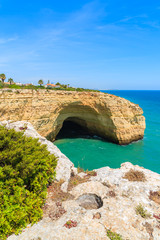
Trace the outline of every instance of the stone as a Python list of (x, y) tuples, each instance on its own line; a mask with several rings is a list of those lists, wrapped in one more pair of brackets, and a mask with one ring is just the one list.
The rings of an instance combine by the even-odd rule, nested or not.
[(83, 172), (81, 172), (77, 174), (79, 177), (84, 178), (86, 175), (87, 177), (87, 174)]
[(50, 138), (53, 142), (63, 125), (64, 121), (69, 120), (77, 123), (88, 130), (91, 134), (99, 136), (109, 140), (118, 144), (128, 144), (136, 140), (142, 139), (144, 135), (145, 123), (145, 119), (143, 115), (143, 110), (137, 105), (127, 100), (113, 95), (100, 92), (79, 92), (75, 91), (71, 92), (67, 91), (57, 91), (42, 89), (38, 90), (24, 89), (19, 89), (18, 92), (14, 89), (9, 92), (4, 89), (0, 89), (0, 113), (1, 111), (0, 121), (8, 120), (17, 121), (23, 121), (31, 123), (36, 130), (44, 137)]
[(101, 217), (101, 213), (98, 212), (93, 215), (93, 219), (100, 219)]
[(61, 186), (61, 189), (63, 192), (67, 192), (68, 186), (68, 182), (64, 182)]
[(87, 193), (89, 194), (84, 194), (80, 196), (77, 200), (80, 206), (86, 209), (97, 209), (102, 207), (103, 206), (103, 202), (101, 198), (102, 197), (100, 197), (95, 194)]
[(89, 181), (78, 185), (71, 190), (70, 193), (71, 194), (75, 196), (75, 198), (77, 198), (82, 195), (84, 194), (91, 193), (95, 194), (99, 196), (101, 196), (101, 198), (104, 198), (106, 195), (108, 191), (108, 188), (101, 183), (97, 181)]

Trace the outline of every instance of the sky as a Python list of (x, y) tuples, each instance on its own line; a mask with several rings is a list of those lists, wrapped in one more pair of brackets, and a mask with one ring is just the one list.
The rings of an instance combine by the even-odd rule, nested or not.
[(96, 89), (153, 90), (160, 90), (160, 1), (138, 0), (131, 1), (127, 0), (95, 0), (91, 1), (79, 0), (57, 0), (30, 0), (26, 1), (18, 0), (0, 0), (0, 73), (5, 73), (7, 78), (13, 78), (15, 82), (30, 83), (37, 84), (38, 80), (42, 78), (46, 84), (48, 80), (53, 83), (58, 82), (76, 87), (80, 87)]

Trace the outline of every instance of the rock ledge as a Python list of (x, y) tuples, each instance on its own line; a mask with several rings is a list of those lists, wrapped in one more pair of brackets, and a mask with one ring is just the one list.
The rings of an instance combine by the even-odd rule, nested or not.
[[(8, 240), (81, 240), (107, 240), (107, 229), (110, 229), (111, 231), (121, 235), (123, 240), (160, 240), (160, 203), (153, 198), (151, 198), (151, 191), (154, 192), (160, 193), (160, 175), (156, 173), (138, 166), (135, 166), (128, 162), (125, 163), (121, 164), (121, 168), (117, 169), (113, 169), (106, 167), (95, 170), (97, 176), (91, 176), (89, 180), (74, 187), (69, 193), (73, 195), (74, 199), (65, 201), (58, 203), (59, 209), (63, 213), (56, 221), (50, 218), (45, 216), (38, 223), (31, 226), (30, 225), (25, 229), (18, 236), (14, 235), (8, 237)], [(47, 145), (49, 151), (57, 156), (58, 160), (57, 171), (57, 179), (59, 182), (62, 178), (64, 182), (61, 187), (63, 191), (67, 191), (68, 183), (71, 177), (71, 172), (77, 175), (77, 170), (69, 159), (52, 143), (39, 135), (30, 123), (24, 122), (16, 122), (4, 121), (0, 123), (10, 129), (13, 128), (18, 132), (23, 125), (27, 126), (24, 135), (39, 139), (40, 142)], [(104, 204), (98, 209), (86, 209), (78, 204), (80, 203), (76, 199), (82, 195), (88, 193), (100, 196)], [(143, 172), (147, 181), (139, 181), (134, 182), (124, 179), (125, 173), (131, 169)], [(139, 204), (150, 214), (150, 217), (144, 218), (139, 214), (137, 215), (136, 209)], [(74, 228), (66, 228), (65, 225), (70, 220), (76, 223)], [(55, 209), (55, 202), (49, 202), (51, 208)], [(85, 178), (85, 174), (81, 176)]]

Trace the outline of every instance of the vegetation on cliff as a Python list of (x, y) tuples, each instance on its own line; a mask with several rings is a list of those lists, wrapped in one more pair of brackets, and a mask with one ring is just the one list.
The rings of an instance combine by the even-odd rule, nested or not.
[[(4, 83), (0, 82), (0, 89), (8, 88), (13, 89), (31, 89), (35, 90), (42, 89), (46, 89), (46, 87), (41, 85), (41, 86), (30, 85), (24, 86), (23, 85), (21, 86), (14, 84), (8, 85)], [(59, 86), (61, 87), (53, 88), (47, 87), (47, 89), (55, 91), (58, 90), (73, 91), (82, 92), (86, 91), (87, 92), (100, 92), (97, 90), (89, 89), (81, 88), (67, 87)]]
[(55, 175), (55, 169), (57, 161), (54, 155), (50, 155), (45, 145), (40, 144), (37, 139), (28, 138), (23, 135), (23, 132), (17, 132), (14, 130), (8, 130), (0, 125), (0, 239), (6, 239), (8, 235), (14, 233), (18, 233), (24, 226), (25, 228), (27, 224), (37, 222), (42, 216), (42, 209), (41, 209), (44, 204), (47, 192), (47, 185), (51, 182)]
[(4, 84), (4, 82), (6, 78), (5, 74), (3, 73), (1, 74), (0, 75), (0, 79)]
[[(73, 91), (84, 92), (82, 91), (93, 92), (100, 92), (97, 90), (81, 88), (77, 88), (73, 87), (68, 84), (62, 84), (58, 82), (55, 84), (57, 85), (51, 84), (49, 85), (51, 86), (44, 85), (44, 82), (41, 78), (38, 82), (39, 86), (34, 85), (30, 83), (26, 84), (20, 83), (15, 83), (12, 78), (9, 78), (7, 83), (6, 81), (5, 83), (6, 76), (3, 72), (1, 75), (0, 73), (0, 89), (4, 88), (19, 89), (35, 89), (33, 90), (41, 89), (45, 89), (58, 90)], [(48, 85), (50, 82), (50, 80), (48, 80)], [(53, 85), (55, 86), (53, 87), (52, 85)], [(9, 83), (10, 85), (7, 84)]]

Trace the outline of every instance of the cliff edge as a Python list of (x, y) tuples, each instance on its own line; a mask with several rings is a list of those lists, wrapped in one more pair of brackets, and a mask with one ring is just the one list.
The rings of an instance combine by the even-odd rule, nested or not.
[(89, 172), (83, 172), (79, 173), (70, 160), (52, 143), (38, 134), (30, 123), (24, 122), (15, 122), (5, 121), (0, 123), (2, 125), (9, 129), (13, 128), (17, 131), (23, 131), (26, 136), (39, 139), (42, 144), (46, 144), (49, 152), (58, 157), (58, 164), (56, 168), (56, 180), (48, 188), (48, 194), (46, 202), (43, 209), (43, 218), (37, 223), (32, 226), (28, 225), (19, 235), (12, 235), (8, 237), (8, 240), (71, 240), (107, 240), (111, 239), (128, 240), (160, 240), (160, 175), (151, 171), (130, 163), (123, 163), (119, 169), (112, 169), (109, 167), (105, 167)]
[(47, 90), (41, 89), (42, 90), (16, 89), (10, 90), (4, 89), (0, 91), (0, 121), (6, 120), (19, 121), (25, 121), (30, 122), (41, 135), (47, 137), (51, 140), (54, 140), (61, 129), (63, 125), (64, 121), (73, 121), (85, 128), (91, 133), (118, 144), (128, 144), (132, 142), (143, 138), (145, 127), (145, 119), (143, 115), (143, 110), (137, 105), (125, 99), (109, 94), (98, 92), (76, 92)]

